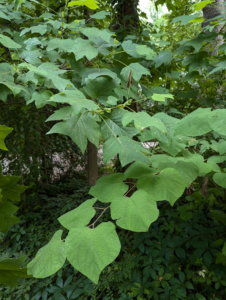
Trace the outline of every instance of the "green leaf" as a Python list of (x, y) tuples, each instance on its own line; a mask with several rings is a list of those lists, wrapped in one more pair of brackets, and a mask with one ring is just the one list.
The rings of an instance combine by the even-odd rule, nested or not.
[(76, 114), (80, 113), (83, 107), (90, 111), (95, 110), (99, 108), (99, 106), (95, 104), (95, 102), (91, 100), (87, 100), (85, 96), (80, 91), (76, 89), (77, 90), (66, 90), (62, 93), (57, 94), (51, 97), (49, 101), (52, 101), (58, 103), (66, 103), (71, 105), (72, 107), (72, 111)]
[(0, 125), (0, 149), (3, 150), (7, 150), (5, 151), (9, 150), (7, 149), (5, 144), (4, 141), (4, 140), (6, 137), (7, 136), (13, 131), (13, 128), (8, 127), (3, 125)]
[(174, 99), (174, 96), (171, 94), (155, 94), (157, 93), (153, 94), (152, 99), (156, 101), (160, 101), (163, 102), (167, 99), (165, 98), (168, 98)]
[(137, 131), (134, 127), (127, 127), (124, 125), (122, 125), (122, 121), (124, 116), (126, 113), (126, 111), (118, 109), (114, 109), (112, 113), (109, 116), (109, 118), (104, 118), (103, 123), (102, 121), (101, 129), (102, 135), (105, 139), (109, 139), (116, 136), (125, 136), (132, 137), (138, 133), (138, 129)]
[(168, 51), (161, 51), (158, 56), (153, 59), (155, 62), (155, 67), (157, 68), (161, 66), (162, 64), (167, 65), (172, 61), (173, 57), (171, 52), (167, 50)]
[(101, 76), (107, 76), (112, 78), (113, 79), (118, 79), (117, 74), (112, 71), (108, 69), (102, 68), (103, 69), (95, 68), (84, 68), (80, 73), (81, 78), (82, 76), (82, 84), (85, 84), (87, 79), (90, 78), (90, 79), (94, 79)]
[(204, 0), (206, 1), (203, 1), (199, 3), (197, 3), (193, 5), (195, 9), (195, 11), (201, 10), (209, 4), (213, 3), (214, 2), (216, 1), (208, 0)]
[[(0, 90), (2, 87), (2, 85), (6, 86), (7, 88), (11, 90), (14, 96), (18, 95), (21, 91), (25, 92), (25, 93), (29, 94), (28, 90), (22, 86), (18, 84), (16, 84), (13, 82), (8, 82), (0, 81)], [(3, 97), (2, 99), (5, 103), (6, 98)], [(0, 96), (1, 98), (1, 94)]]
[(145, 68), (141, 65), (138, 63), (131, 63), (131, 64), (126, 67), (125, 67), (122, 69), (120, 74), (126, 82), (128, 80), (131, 70), (132, 72), (132, 78), (136, 81), (138, 82), (140, 79), (142, 75), (150, 75), (150, 71), (146, 68)]
[(204, 157), (198, 154), (192, 154), (188, 151), (185, 150), (181, 152), (185, 158), (185, 160), (189, 161), (193, 163), (198, 167), (199, 171), (199, 176), (203, 176), (208, 173), (212, 171), (212, 167), (208, 164), (204, 162)]
[(124, 51), (128, 54), (135, 58), (139, 58), (142, 56), (140, 55), (139, 55), (136, 49), (137, 45), (137, 44), (134, 43), (130, 40), (126, 40), (128, 41), (123, 41), (123, 43), (121, 45)]
[(31, 72), (27, 73), (33, 72), (38, 75), (45, 78), (50, 79), (56, 88), (57, 89), (61, 91), (63, 91), (69, 86), (73, 86), (73, 85), (70, 81), (59, 76), (57, 76), (66, 72), (64, 70), (60, 70), (54, 65), (50, 63), (47, 62), (42, 64), (38, 67), (36, 67), (30, 64), (26, 63), (22, 63), (18, 65), (18, 67), (23, 69), (25, 68), (29, 70)]
[(195, 19), (198, 15), (199, 14), (196, 14), (192, 15), (183, 15), (175, 18), (170, 22), (173, 23), (180, 22), (181, 24), (179, 25), (184, 25), (188, 24), (191, 20)]
[(29, 63), (34, 64), (32, 65), (37, 65), (38, 63), (38, 66), (41, 62), (42, 61), (38, 58), (42, 56), (42, 52), (41, 54), (40, 50), (25, 50), (20, 53), (21, 58)]
[(124, 174), (125, 174), (125, 178), (138, 178), (146, 174), (152, 174), (156, 173), (156, 169), (151, 168), (146, 164), (139, 162), (135, 162), (127, 168)]
[[(204, 68), (204, 69), (208, 68), (209, 64), (209, 60), (208, 62), (209, 57), (207, 51), (200, 51), (200, 52), (187, 55), (185, 59), (183, 61), (183, 65), (189, 65), (189, 72), (191, 72), (196, 69)], [(211, 74), (210, 72), (209, 75)]]
[(177, 123), (175, 129), (175, 135), (176, 135), (197, 136), (205, 134), (212, 130), (211, 125), (213, 128), (212, 122), (214, 121), (212, 111), (211, 113), (211, 108), (200, 108), (196, 110), (189, 114)]
[(226, 173), (217, 173), (213, 175), (213, 179), (215, 183), (224, 188), (226, 188)]
[(100, 11), (94, 14), (92, 14), (92, 19), (103, 19), (107, 16), (111, 14), (110, 13), (106, 11), (102, 10), (103, 11)]
[(46, 104), (50, 104), (55, 105), (55, 103), (50, 101), (48, 101), (53, 94), (51, 91), (47, 90), (41, 90), (43, 91), (35, 92), (32, 94), (32, 98), (28, 101), (27, 100), (27, 105), (35, 101), (35, 104), (37, 108), (41, 108), (45, 106)]
[(11, 203), (8, 202), (0, 204), (0, 231), (2, 231), (4, 233), (8, 231), (11, 226), (19, 222), (20, 221), (17, 217), (13, 215), (18, 209), (19, 208)]
[(83, 153), (85, 152), (87, 145), (87, 139), (97, 147), (99, 147), (99, 138), (100, 134), (99, 125), (91, 118), (85, 113), (81, 113), (83, 114), (74, 115), (73, 117), (69, 118), (62, 122), (58, 123), (52, 127), (52, 129), (46, 134), (58, 133), (62, 134), (67, 135), (76, 143)]
[(103, 153), (104, 161), (105, 163), (117, 154), (119, 154), (119, 157), (122, 167), (133, 161), (139, 161), (145, 163), (149, 163), (149, 161), (147, 157), (144, 153), (148, 153), (150, 152), (146, 149), (138, 142), (131, 140), (131, 138), (124, 136), (116, 138), (112, 138), (106, 141), (103, 146)]
[(190, 46), (194, 47), (195, 51), (197, 52), (202, 48), (204, 41), (205, 43), (210, 42), (210, 44), (213, 40), (213, 39), (217, 37), (217, 33), (213, 32), (207, 33), (201, 32), (197, 37), (190, 41), (185, 44), (185, 46)]
[(194, 287), (192, 283), (188, 281), (186, 282), (185, 283), (185, 287), (188, 289), (194, 289)]
[(128, 189), (128, 185), (127, 185), (123, 182), (124, 178), (124, 174), (120, 173), (117, 173), (102, 177), (97, 181), (95, 186), (94, 186), (90, 189), (89, 194), (96, 198), (100, 201), (104, 203), (106, 203), (111, 202), (114, 198), (119, 197), (124, 195)]
[(86, 86), (84, 86), (84, 91), (93, 99), (94, 99), (98, 100), (101, 104), (106, 105), (106, 102), (109, 96), (115, 96), (115, 94), (113, 91), (116, 86), (116, 84), (114, 80), (109, 78), (103, 77), (99, 77), (95, 79), (87, 79), (86, 82)]
[(49, 243), (38, 251), (34, 259), (27, 265), (28, 273), (28, 274), (32, 275), (37, 278), (44, 278), (52, 275), (58, 271), (60, 269), (61, 269), (64, 264), (66, 259), (65, 248), (65, 243), (61, 240), (61, 236), (63, 232), (62, 230), (57, 230), (59, 231), (56, 231)]
[(75, 6), (82, 6), (84, 5), (93, 10), (97, 9), (99, 8), (98, 3), (98, 1), (94, 0), (79, 0), (77, 1), (72, 1), (68, 3), (68, 7)]
[(0, 11), (0, 19), (4, 19), (10, 21), (10, 18), (4, 13)]
[(206, 298), (202, 295), (200, 293), (196, 293), (196, 296), (197, 300), (206, 300)]
[(26, 256), (25, 256), (18, 258), (14, 259), (10, 258), (7, 258), (0, 260), (0, 283), (6, 286), (10, 286), (13, 287), (17, 286), (18, 282), (16, 281), (20, 278), (28, 278), (32, 276), (27, 275), (27, 269), (25, 268), (21, 268), (23, 265), (26, 258)]
[(218, 134), (222, 135), (226, 135), (226, 128), (225, 124), (226, 116), (226, 109), (217, 109), (212, 112), (213, 116), (213, 119), (211, 120), (211, 124), (210, 124), (213, 130), (217, 132)]
[(16, 185), (18, 181), (21, 178), (18, 176), (4, 176), (7, 180), (7, 182), (6, 183), (2, 183), (0, 180), (0, 187), (2, 190), (1, 195), (2, 193), (3, 199), (3, 200), (8, 201), (6, 200), (18, 201), (18, 203), (21, 199), (20, 198), (21, 193), (22, 193), (28, 188), (27, 186), (17, 185)]
[(94, 58), (98, 55), (98, 51), (96, 47), (94, 47), (94, 46), (90, 40), (86, 40), (79, 38), (77, 39), (76, 39), (73, 47), (71, 50), (71, 52), (73, 52), (75, 56), (77, 61), (86, 56), (88, 60), (92, 60)]
[(144, 191), (140, 190), (134, 193), (131, 197), (125, 197), (121, 196), (113, 199), (111, 206), (111, 215), (112, 219), (116, 220), (117, 218), (116, 224), (122, 228), (125, 229), (137, 232), (144, 232), (148, 231), (149, 227), (152, 222), (156, 221), (159, 215), (159, 211), (157, 207), (156, 201), (149, 196), (151, 195)]
[(97, 284), (101, 271), (109, 264), (119, 255), (120, 249), (120, 242), (116, 232), (114, 224), (110, 222), (106, 222), (108, 223), (103, 223), (94, 229), (86, 228), (88, 227), (74, 229), (70, 230), (65, 242), (67, 258), (74, 268), (79, 271), (86, 276), (96, 284)]
[(157, 128), (160, 130), (164, 133), (166, 130), (165, 126), (161, 120), (157, 118), (153, 117), (152, 117), (145, 112), (140, 112), (136, 113), (132, 112), (128, 112), (123, 116), (122, 121), (123, 126), (125, 126), (134, 120), (134, 124), (138, 130), (142, 130), (147, 127), (151, 127), (152, 126)]
[(58, 218), (58, 220), (61, 224), (63, 226), (67, 229), (70, 230), (73, 228), (86, 226), (94, 216), (96, 212), (93, 206), (97, 199), (93, 199), (87, 200), (75, 209), (65, 214)]
[(72, 113), (72, 108), (71, 106), (67, 106), (65, 107), (64, 107), (54, 112), (46, 121), (46, 122), (51, 121), (65, 120), (71, 117)]
[(40, 25), (30, 27), (28, 28), (23, 29), (20, 34), (20, 36), (22, 36), (28, 32), (31, 31), (31, 33), (37, 33), (41, 35), (44, 35), (47, 31), (48, 29), (46, 24), (38, 24)]
[(175, 202), (183, 193), (186, 185), (183, 178), (182, 179), (181, 173), (174, 169), (170, 168), (166, 168), (158, 174), (158, 173), (155, 175), (151, 174), (140, 177), (137, 183), (137, 188), (145, 191), (150, 194), (155, 201), (168, 200), (172, 206)]
[(180, 172), (183, 179), (186, 185), (186, 187), (189, 187), (192, 182), (198, 177), (199, 171), (198, 167), (192, 162), (178, 161), (176, 163), (170, 162), (163, 162), (159, 164), (158, 165), (158, 169), (172, 168)]
[(5, 47), (11, 49), (16, 49), (21, 48), (21, 45), (20, 45), (15, 42), (10, 38), (4, 35), (0, 34), (0, 43)]
[(221, 155), (226, 153), (226, 141), (219, 143), (219, 147), (218, 148), (220, 156)]
[(103, 39), (105, 42), (110, 43), (110, 40), (113, 33), (110, 32), (105, 29), (103, 30), (99, 30), (98, 28), (94, 27), (90, 28), (86, 28), (82, 30), (82, 33), (90, 39), (94, 39), (99, 37)]
[(156, 52), (146, 45), (137, 45), (136, 48), (137, 53), (140, 55), (145, 56), (145, 59), (149, 60), (153, 60), (155, 56), (156, 57), (157, 56)]
[(69, 39), (63, 39), (53, 38), (55, 39), (51, 39), (48, 43), (48, 45), (46, 49), (47, 51), (51, 51), (57, 48), (61, 49), (66, 52), (70, 52), (73, 47), (75, 44), (75, 40)]
[(113, 106), (117, 105), (118, 99), (116, 97), (112, 96), (108, 96), (108, 98), (106, 99), (108, 99), (106, 103), (112, 106)]

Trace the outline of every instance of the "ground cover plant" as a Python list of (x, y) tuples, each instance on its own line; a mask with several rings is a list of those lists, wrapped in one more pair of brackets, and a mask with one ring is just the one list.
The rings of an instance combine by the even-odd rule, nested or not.
[[(23, 282), (46, 282), (46, 289), (37, 289), (33, 297), (47, 299), (59, 297), (97, 297), (131, 299), (165, 299), (221, 299), (224, 292), (225, 277), (224, 272), (226, 245), (224, 233), (226, 173), (225, 47), (224, 39), (225, 1), (155, 1), (156, 6), (166, 3), (170, 13), (154, 24), (143, 23), (137, 7), (139, 1), (106, 1), (100, 2), (92, 0), (60, 2), (57, 6), (50, 1), (33, 1), (1, 1), (0, 66), (0, 97), (3, 109), (0, 132), (2, 150), (6, 150), (4, 139), (18, 149), (7, 156), (13, 163), (10, 171), (21, 175), (21, 183), (27, 182), (31, 190), (26, 192), (21, 207), (24, 211), (34, 204), (34, 210), (29, 210), (29, 216), (45, 224), (45, 215), (38, 216), (38, 211), (42, 209), (42, 198), (32, 200), (32, 188), (40, 183), (49, 185), (49, 192), (60, 193), (60, 185), (51, 187), (50, 182), (54, 181), (52, 157), (55, 152), (67, 154), (67, 163), (71, 156), (71, 148), (77, 153), (75, 160), (81, 159), (82, 154), (87, 154), (88, 183), (91, 187), (81, 203), (64, 203), (61, 213), (52, 215), (51, 233), (45, 234), (41, 225), (30, 225), (33, 231), (40, 226), (36, 241), (25, 246), (26, 231), (22, 226), (29, 218), (21, 213), (22, 220), (3, 237), (5, 245), (13, 250), (0, 261), (2, 285), (15, 285), (21, 269), (27, 277), (34, 277)], [(19, 180), (18, 176), (4, 175), (0, 177), (1, 197), (0, 213), (2, 218), (0, 230), (4, 233), (20, 220), (13, 215), (17, 210), (15, 203), (25, 188), (16, 184)], [(103, 162), (110, 165), (111, 174), (98, 178), (97, 151), (98, 147), (103, 147)], [(14, 262), (7, 257), (22, 250), (28, 255), (27, 274), (22, 267), (26, 257), (15, 258)], [(129, 277), (127, 289), (117, 285), (117, 291), (111, 285), (119, 278), (118, 273), (122, 274), (121, 283), (125, 282), (125, 276)], [(70, 283), (73, 278), (73, 267), (82, 287), (79, 294)], [(129, 256), (131, 260), (131, 271), (126, 276), (117, 264), (128, 264)], [(15, 108), (15, 103), (21, 117), (14, 122), (8, 120)], [(30, 140), (37, 148), (31, 156), (25, 149)], [(10, 274), (11, 267), (15, 268), (12, 281), (4, 282), (4, 274)], [(51, 200), (46, 211), (46, 216), (59, 200)], [(15, 124), (13, 139), (6, 135), (12, 131), (11, 124)], [(139, 249), (139, 260), (130, 248)], [(66, 177), (72, 176), (71, 168), (67, 169)], [(49, 287), (52, 281), (56, 280), (56, 287)], [(137, 237), (139, 246), (132, 246)], [(11, 233), (14, 246), (8, 240)], [(128, 237), (130, 246), (124, 244)], [(150, 267), (154, 258), (156, 265)], [(105, 276), (108, 269), (111, 276)], [(153, 250), (155, 254), (147, 255)], [(72, 140), (76, 145), (71, 147)], [(35, 280), (49, 278), (42, 281)]]

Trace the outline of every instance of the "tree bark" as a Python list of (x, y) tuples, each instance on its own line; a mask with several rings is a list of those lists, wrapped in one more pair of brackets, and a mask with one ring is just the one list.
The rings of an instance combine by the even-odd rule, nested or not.
[[(224, 0), (215, 0), (215, 3), (210, 4), (203, 8), (203, 15), (206, 20), (207, 21), (202, 24), (202, 27), (204, 27), (210, 24), (209, 20), (222, 14), (224, 14), (223, 13), (225, 9)], [(219, 54), (218, 53), (218, 48), (222, 43), (223, 45), (224, 40), (222, 35), (218, 35), (214, 40), (211, 46), (213, 49), (209, 54), (210, 54), (210, 56)], [(213, 32), (219, 33), (222, 29), (224, 26), (224, 24), (220, 24), (222, 25), (215, 26), (213, 30)], [(209, 33), (209, 30), (203, 30), (207, 33)]]
[(137, 8), (138, 10), (139, 0), (121, 0), (117, 1), (115, 0), (111, 0), (113, 9), (116, 11), (113, 29), (118, 29), (122, 27), (126, 28), (127, 33), (131, 30), (138, 29), (139, 25), (139, 18)]
[(98, 169), (97, 154), (97, 150), (96, 146), (89, 141), (88, 142), (87, 154), (88, 156), (88, 184), (89, 186), (93, 186), (95, 185), (98, 178)]

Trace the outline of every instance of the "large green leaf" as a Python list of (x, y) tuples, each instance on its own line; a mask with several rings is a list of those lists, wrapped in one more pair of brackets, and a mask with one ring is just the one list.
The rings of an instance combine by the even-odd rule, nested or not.
[(183, 65), (189, 65), (189, 72), (194, 71), (192, 70), (203, 68), (207, 68), (209, 66), (209, 62), (207, 58), (209, 57), (207, 52), (205, 51), (200, 51), (200, 52), (192, 54), (187, 55), (186, 57), (183, 61)]
[(138, 63), (132, 63), (126, 67), (123, 68), (120, 73), (124, 80), (127, 81), (129, 77), (131, 70), (132, 72), (132, 77), (135, 81), (139, 81), (142, 75), (150, 75), (150, 71), (149, 70)]
[(203, 176), (212, 171), (212, 166), (207, 163), (203, 162), (205, 161), (203, 157), (203, 156), (200, 155), (195, 153), (196, 154), (193, 154), (186, 150), (185, 149), (182, 153), (185, 159), (185, 161), (189, 161), (193, 163), (198, 167), (199, 171), (199, 176)]
[(159, 215), (159, 211), (157, 207), (156, 200), (144, 191), (140, 190), (134, 193), (131, 197), (118, 197), (113, 199), (111, 206), (111, 217), (117, 220), (116, 224), (122, 228), (133, 231), (138, 232), (146, 232), (152, 222), (156, 221)]
[(139, 131), (137, 130), (133, 127), (126, 127), (126, 125), (122, 125), (122, 120), (124, 116), (127, 113), (123, 110), (117, 109), (114, 109), (112, 113), (110, 114), (108, 118), (104, 118), (102, 123), (101, 128), (102, 136), (106, 139), (108, 139), (117, 136), (125, 136), (132, 137), (138, 133)]
[(27, 268), (21, 268), (23, 265), (26, 258), (26, 256), (22, 256), (24, 257), (16, 258), (5, 258), (1, 260), (0, 261), (0, 283), (6, 286), (9, 286), (14, 287), (18, 284), (17, 280), (20, 278), (28, 278), (32, 276), (27, 275)]
[(168, 51), (161, 51), (158, 56), (157, 56), (153, 59), (155, 62), (155, 67), (157, 68), (162, 65), (162, 64), (167, 65), (172, 61), (173, 57), (171, 52), (167, 50)]
[[(73, 86), (73, 85), (70, 81), (59, 76), (57, 76), (66, 72), (64, 70), (60, 70), (50, 63), (44, 63), (37, 67), (27, 63), (22, 63), (18, 65), (18, 67), (24, 69), (24, 68), (29, 70), (30, 71), (28, 74), (31, 72), (31, 74), (34, 72), (36, 74), (47, 79), (50, 79), (55, 87), (60, 91), (64, 91), (68, 86)], [(28, 79), (30, 80), (29, 76)]]
[(128, 41), (123, 41), (123, 43), (121, 45), (124, 51), (130, 55), (135, 58), (139, 58), (142, 56), (140, 55), (139, 55), (136, 49), (137, 45), (137, 44), (134, 43), (130, 40), (126, 40)]
[(49, 41), (48, 40), (48, 45), (46, 49), (47, 51), (51, 51), (57, 48), (61, 49), (66, 52), (70, 52), (72, 48), (75, 44), (75, 40), (69, 39), (62, 39), (54, 38)]
[(110, 40), (113, 33), (106, 30), (107, 29), (99, 30), (98, 28), (94, 27), (90, 28), (89, 27), (84, 29), (83, 28), (82, 33), (90, 39), (95, 39), (99, 37), (101, 38), (108, 43), (110, 43)]
[(177, 161), (176, 163), (170, 162), (163, 162), (158, 165), (158, 169), (163, 170), (161, 169), (169, 168), (173, 168), (180, 172), (183, 179), (186, 185), (186, 187), (189, 187), (192, 182), (196, 179), (199, 173), (199, 169), (198, 168), (193, 162)]
[(9, 150), (7, 149), (5, 144), (4, 141), (5, 137), (11, 133), (13, 129), (13, 128), (8, 127), (3, 125), (0, 125), (0, 149), (3, 150), (7, 150), (5, 151)]
[(116, 80), (117, 79), (119, 83), (119, 81), (116, 73), (108, 69), (104, 68), (100, 69), (101, 68), (85, 68), (80, 72), (80, 76), (82, 77), (82, 84), (85, 84), (87, 79), (94, 79), (101, 76), (107, 76), (111, 78)]
[(121, 248), (119, 239), (115, 230), (114, 224), (110, 222), (106, 222), (108, 223), (103, 223), (94, 229), (88, 228), (87, 227), (74, 229), (70, 230), (65, 242), (65, 246), (66, 250), (67, 258), (74, 268), (79, 271), (86, 276), (95, 283), (97, 284), (101, 271), (116, 258), (119, 254)]
[(216, 183), (220, 186), (226, 189), (226, 173), (217, 173), (213, 175), (213, 179), (215, 182)]
[(137, 53), (140, 55), (145, 56), (145, 59), (149, 60), (153, 60), (157, 55), (155, 51), (146, 45), (137, 45), (136, 48)]
[(132, 164), (126, 169), (125, 174), (125, 178), (136, 178), (136, 179), (146, 174), (152, 174), (156, 173), (156, 169), (150, 168), (149, 165), (139, 162), (135, 162)]
[(185, 44), (187, 46), (191, 46), (195, 48), (196, 52), (197, 52), (202, 48), (203, 42), (210, 42), (210, 44), (217, 35), (217, 33), (213, 32), (206, 33), (202, 32), (203, 33), (200, 33), (197, 37), (190, 41)]
[(140, 177), (137, 183), (137, 188), (145, 191), (150, 194), (155, 201), (168, 200), (172, 206), (178, 198), (182, 195), (185, 189), (186, 184), (184, 180), (181, 175), (181, 173), (176, 170), (172, 168), (167, 168), (160, 172), (155, 175), (150, 174)]
[(212, 130), (211, 125), (213, 121), (213, 113), (211, 112), (211, 108), (199, 108), (185, 117), (178, 123), (177, 124), (175, 128), (175, 135), (176, 135), (197, 136), (205, 134)]
[(21, 48), (21, 45), (20, 45), (12, 40), (12, 39), (4, 35), (0, 34), (0, 43), (7, 48), (12, 49), (16, 49)]
[(122, 121), (123, 126), (125, 126), (134, 120), (134, 125), (140, 130), (142, 130), (147, 127), (151, 127), (152, 126), (157, 128), (160, 130), (164, 133), (166, 132), (166, 130), (165, 126), (161, 120), (157, 118), (153, 117), (152, 117), (145, 112), (140, 112), (136, 113), (132, 112), (128, 112), (123, 116)]
[(218, 134), (222, 135), (226, 135), (226, 128), (225, 124), (226, 116), (226, 109), (218, 109), (213, 111), (213, 117), (210, 124), (213, 130), (217, 132)]
[(117, 138), (115, 137), (108, 140), (104, 143), (103, 148), (103, 154), (104, 162), (107, 162), (117, 154), (119, 154), (119, 158), (122, 166), (124, 166), (134, 161), (140, 161), (145, 163), (149, 163), (149, 161), (147, 157), (144, 153), (149, 153), (149, 151), (142, 146), (141, 143), (134, 141), (130, 138), (126, 136), (122, 136)]
[(79, 60), (85, 56), (86, 56), (88, 60), (92, 60), (94, 58), (98, 55), (98, 51), (96, 47), (95, 47), (91, 41), (79, 38), (75, 40), (75, 43), (72, 49), (71, 48), (71, 52), (73, 52), (76, 58), (76, 60)]
[(58, 103), (66, 103), (71, 105), (74, 113), (76, 113), (76, 114), (80, 112), (82, 108), (86, 108), (88, 110), (95, 110), (99, 108), (99, 106), (95, 104), (95, 102), (91, 100), (87, 100), (85, 96), (80, 91), (76, 89), (77, 90), (66, 90), (63, 92), (55, 95), (50, 98), (50, 102), (51, 101)]
[(61, 237), (63, 232), (62, 230), (58, 230), (53, 236), (49, 243), (38, 251), (34, 259), (27, 265), (28, 273), (28, 274), (32, 275), (37, 278), (44, 278), (52, 275), (60, 269), (61, 269), (66, 259), (65, 248), (65, 244), (61, 239)]
[(99, 147), (99, 138), (100, 134), (99, 125), (91, 118), (85, 113), (81, 113), (70, 118), (53, 126), (52, 129), (46, 134), (58, 133), (62, 134), (67, 135), (76, 143), (83, 153), (85, 152), (87, 145), (87, 139), (97, 147)]
[(106, 105), (107, 100), (109, 96), (115, 96), (115, 94), (113, 91), (116, 86), (116, 84), (114, 80), (110, 78), (103, 77), (99, 77), (95, 79), (87, 79), (86, 81), (86, 85), (84, 88), (85, 92), (92, 98), (99, 101), (101, 104)]
[(124, 195), (128, 189), (128, 185), (127, 185), (123, 182), (124, 178), (124, 174), (120, 173), (117, 173), (102, 177), (97, 181), (95, 186), (94, 186), (90, 189), (89, 194), (95, 197), (100, 201), (104, 203), (107, 203), (112, 201), (115, 197), (119, 197)]
[(69, 230), (73, 228), (82, 227), (86, 226), (94, 216), (96, 212), (92, 205), (98, 200), (94, 198), (94, 199), (87, 200), (82, 204), (78, 207), (71, 211), (65, 214), (58, 218), (58, 220), (61, 224), (63, 226)]
[(11, 203), (8, 202), (0, 204), (0, 231), (2, 231), (4, 233), (8, 231), (11, 226), (19, 222), (20, 221), (17, 217), (13, 215), (18, 209), (19, 208)]

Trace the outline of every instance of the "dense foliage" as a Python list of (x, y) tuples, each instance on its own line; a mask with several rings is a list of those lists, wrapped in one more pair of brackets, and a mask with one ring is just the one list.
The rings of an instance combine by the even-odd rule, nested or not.
[[(35, 183), (41, 181), (48, 184), (54, 177), (53, 153), (66, 157), (65, 164), (70, 160), (78, 161), (86, 151), (88, 142), (98, 147), (103, 145), (103, 160), (106, 164), (117, 156), (117, 172), (100, 178), (84, 197), (86, 201), (67, 206), (66, 200), (54, 217), (51, 233), (43, 235), (42, 230), (36, 236), (43, 241), (25, 245), (23, 237), (29, 237), (22, 223), (28, 223), (32, 232), (38, 228), (35, 218), (45, 219), (41, 205), (42, 200), (34, 199), (35, 211), (10, 230), (16, 230), (12, 236), (13, 245), (9, 240), (10, 231), (5, 237), (7, 246), (17, 252), (22, 250), (34, 259), (28, 263), (28, 274), (36, 278), (53, 278), (44, 284), (46, 289), (37, 288), (33, 293), (36, 298), (47, 299), (49, 293), (58, 299), (61, 293), (69, 299), (74, 299), (72, 293), (98, 299), (100, 291), (108, 299), (136, 297), (140, 299), (204, 299), (221, 298), (225, 290), (225, 264), (226, 242), (224, 245), (226, 170), (225, 165), (226, 147), (225, 71), (224, 14), (215, 16), (207, 22), (202, 15), (201, 10), (217, 3), (209, 0), (196, 3), (192, 1), (156, 1), (156, 7), (164, 2), (173, 13), (162, 17), (163, 21), (150, 24), (140, 21), (137, 7), (138, 1), (131, 1), (131, 7), (123, 1), (112, 1), (100, 3), (94, 0), (60, 2), (57, 8), (52, 2), (32, 1), (0, 1), (0, 29), (0, 98), (5, 112), (1, 115), (0, 148), (6, 151), (4, 139), (12, 129), (5, 126), (13, 126), (16, 132), (6, 141), (11, 154), (0, 156), (11, 161), (12, 171), (22, 175), (22, 182)], [(0, 214), (3, 218), (0, 224), (1, 231), (5, 232), (19, 220), (13, 215), (17, 209), (14, 203), (26, 188), (16, 185), (20, 177), (0, 175), (1, 197)], [(4, 281), (4, 274), (13, 264), (7, 257), (0, 260), (0, 282), (6, 285), (15, 285), (18, 275), (15, 271), (13, 281)], [(69, 281), (81, 279), (81, 295)], [(24, 264), (25, 256), (14, 261), (17, 269)], [(87, 277), (86, 281), (69, 267), (67, 261), (78, 271)], [(51, 240), (34, 255), (31, 249), (46, 243)], [(46, 212), (56, 205), (53, 199)], [(72, 175), (71, 167), (67, 170), (66, 175)], [(116, 280), (120, 283), (113, 289)], [(106, 267), (115, 260), (114, 265)], [(130, 13), (134, 18), (130, 22)], [(129, 285), (123, 288), (125, 281)], [(18, 115), (14, 117), (18, 107)]]

